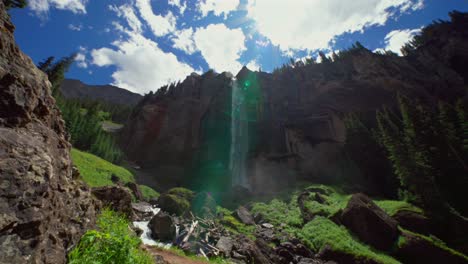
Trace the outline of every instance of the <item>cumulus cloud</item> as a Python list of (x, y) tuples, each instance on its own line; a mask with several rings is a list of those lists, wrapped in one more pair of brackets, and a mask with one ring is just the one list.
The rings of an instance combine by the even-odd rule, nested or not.
[(172, 40), (174, 43), (173, 47), (181, 50), (190, 55), (196, 52), (197, 48), (196, 49), (195, 43), (193, 37), (194, 32), (192, 28), (188, 28), (176, 32), (173, 37)]
[(152, 8), (150, 0), (136, 0), (136, 6), (142, 18), (145, 20), (155, 36), (159, 37), (164, 36), (171, 32), (175, 31), (176, 27), (177, 20), (173, 13), (169, 11), (165, 16), (157, 15), (154, 14)]
[(401, 30), (396, 30), (392, 31), (386, 35), (385, 39), (385, 43), (386, 45), (384, 49), (385, 50), (389, 50), (398, 54), (401, 56), (402, 55), (401, 50), (402, 46), (403, 46), (413, 38), (413, 37), (421, 32), (421, 29), (405, 29)]
[(227, 18), (227, 15), (232, 11), (236, 10), (239, 5), (239, 0), (202, 0), (198, 5), (198, 9), (204, 18), (205, 17), (212, 11), (215, 16), (220, 16), (224, 13), (224, 18)]
[(89, 0), (28, 0), (28, 7), (32, 10), (39, 15), (46, 13), (51, 9), (49, 8), (55, 8), (63, 10), (68, 10), (72, 12), (77, 14), (79, 13), (86, 14), (86, 5)]
[(246, 50), (245, 43), (245, 37), (241, 29), (229, 29), (223, 24), (211, 24), (204, 28), (197, 29), (193, 37), (197, 50), (199, 50), (206, 61), (211, 68), (218, 72), (229, 71), (235, 74), (240, 70), (242, 66), (238, 61), (242, 52)]
[(347, 32), (358, 32), (375, 25), (383, 25), (393, 16), (399, 12), (407, 12), (421, 8), (424, 2), (420, 0), (356, 0), (352, 1), (332, 0), (323, 1), (297, 0), (286, 1), (282, 0), (249, 0), (247, 7), (248, 16), (255, 21), (257, 30), (269, 39), (274, 45), (278, 45), (282, 50), (295, 49), (306, 49), (313, 50), (329, 48), (329, 44), (335, 37)]
[(152, 40), (146, 37), (140, 32), (130, 25), (129, 28), (125, 27), (118, 23), (113, 23), (117, 30), (121, 32), (123, 36), (118, 40), (113, 42), (111, 47), (104, 47), (91, 50), (92, 63), (100, 67), (114, 66), (118, 69), (112, 74), (113, 82), (112, 84), (141, 94), (156, 90), (162, 86), (172, 82), (181, 80), (194, 71), (191, 66), (181, 61), (172, 53), (165, 52), (159, 48), (158, 44)]

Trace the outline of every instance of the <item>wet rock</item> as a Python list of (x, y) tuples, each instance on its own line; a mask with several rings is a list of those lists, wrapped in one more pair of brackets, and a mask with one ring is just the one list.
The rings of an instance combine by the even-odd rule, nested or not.
[(272, 224), (268, 223), (263, 223), (261, 226), (265, 228), (270, 229), (274, 228), (274, 226)]
[(216, 245), (216, 249), (217, 247), (224, 255), (225, 256), (230, 256), (234, 245), (233, 241), (230, 237), (226, 237), (222, 236), (218, 241)]
[(37, 69), (30, 58), (21, 52), (14, 39), (14, 27), (5, 8), (5, 1), (0, 1), (0, 213), (0, 263), (51, 263), (58, 264), (65, 263), (67, 251), (77, 243), (85, 231), (94, 225), (100, 203), (92, 197), (88, 188), (77, 181), (79, 174), (73, 170), (70, 155), (70, 144), (67, 139), (64, 122), (51, 94), (51, 85), (44, 73)]
[(138, 201), (143, 201), (144, 199), (144, 198), (141, 191), (139, 187), (136, 183), (130, 182), (126, 183), (125, 186), (129, 188), (132, 192), (135, 197)]
[(235, 212), (235, 216), (243, 223), (249, 225), (255, 225), (255, 222), (253, 217), (247, 209), (248, 208), (242, 207), (244, 206), (239, 206), (237, 210)]
[(130, 217), (132, 216), (132, 199), (131, 195), (128, 190), (119, 186), (106, 186), (102, 187), (97, 187), (92, 189), (92, 194), (98, 199), (102, 202), (105, 207), (108, 207), (115, 211), (122, 213)]
[(163, 212), (160, 212), (151, 219), (148, 225), (151, 231), (151, 235), (154, 239), (159, 240), (162, 242), (172, 242), (175, 236), (175, 233), (176, 229), (172, 217), (167, 214)]
[(138, 203), (133, 203), (131, 204), (133, 211), (134, 221), (147, 221), (151, 219), (154, 214), (154, 210), (152, 205), (146, 202), (140, 202)]
[(388, 215), (371, 200), (370, 198), (363, 194), (354, 194), (349, 201), (341, 216), (342, 223), (352, 232), (364, 242), (371, 245), (380, 250), (387, 250), (391, 249), (399, 234), (397, 222)]

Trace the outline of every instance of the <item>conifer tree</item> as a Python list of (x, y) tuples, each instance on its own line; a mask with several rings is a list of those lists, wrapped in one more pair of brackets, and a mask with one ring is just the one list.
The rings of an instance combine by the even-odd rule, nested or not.
[(23, 8), (27, 6), (27, 4), (26, 0), (4, 0), (5, 5), (6, 9), (17, 8)]

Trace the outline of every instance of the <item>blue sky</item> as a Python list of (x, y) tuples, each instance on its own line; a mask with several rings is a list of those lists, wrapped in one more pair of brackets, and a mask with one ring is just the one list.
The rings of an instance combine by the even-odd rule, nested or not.
[(75, 78), (90, 84), (113, 84), (142, 94), (156, 90), (162, 85), (183, 79), (192, 72), (204, 72), (211, 68), (218, 72), (229, 71), (236, 74), (244, 64), (253, 70), (261, 69), (269, 72), (287, 62), (290, 58), (303, 59), (310, 56), (315, 58), (319, 49), (327, 53), (346, 48), (358, 41), (371, 50), (384, 49), (399, 52), (399, 48), (424, 26), (436, 19), (447, 19), (449, 10), (468, 11), (468, 0), (355, 0), (351, 1), (335, 0), (203, 0), (199, 1), (175, 0), (29, 0), (29, 8), (10, 10), (16, 28), (15, 37), (20, 46), (36, 63), (50, 56), (61, 57), (77, 51), (78, 59), (67, 74), (67, 78)]

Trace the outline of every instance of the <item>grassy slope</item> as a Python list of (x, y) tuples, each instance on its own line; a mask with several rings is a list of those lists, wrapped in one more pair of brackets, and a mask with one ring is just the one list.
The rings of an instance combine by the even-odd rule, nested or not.
[(123, 182), (134, 182), (134, 177), (132, 173), (126, 169), (122, 167), (113, 164), (107, 161), (89, 153), (83, 152), (76, 149), (72, 149), (71, 154), (73, 162), (78, 168), (80, 172), (82, 178), (89, 186), (94, 187), (110, 185), (113, 185), (111, 178), (112, 174), (116, 175)]

